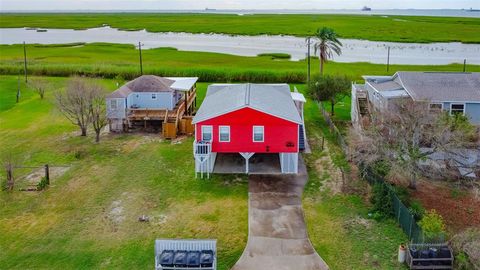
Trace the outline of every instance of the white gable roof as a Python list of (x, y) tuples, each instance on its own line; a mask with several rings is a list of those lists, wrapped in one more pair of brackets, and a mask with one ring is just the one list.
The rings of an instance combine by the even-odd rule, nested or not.
[(287, 84), (213, 84), (208, 87), (207, 94), (192, 123), (197, 123), (203, 121), (231, 112), (244, 108), (251, 108), (282, 119), (300, 124), (302, 123), (300, 116), (296, 108), (291, 95), (290, 88)]
[(170, 87), (175, 90), (184, 91), (189, 91), (194, 85), (197, 82), (198, 78), (199, 77), (168, 77), (166, 78), (174, 81), (172, 85)]

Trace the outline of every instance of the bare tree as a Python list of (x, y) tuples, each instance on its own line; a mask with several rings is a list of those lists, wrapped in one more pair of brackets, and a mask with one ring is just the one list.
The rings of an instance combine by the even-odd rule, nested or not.
[(31, 88), (39, 95), (41, 99), (43, 99), (45, 95), (46, 90), (48, 89), (50, 85), (46, 79), (42, 78), (31, 78), (28, 83)]
[[(475, 128), (459, 115), (451, 116), (445, 112), (430, 110), (427, 102), (416, 102), (410, 99), (400, 101), (387, 109), (373, 114), (371, 124), (351, 137), (351, 141), (354, 146), (354, 160), (368, 165), (378, 161), (384, 161), (397, 172), (410, 179), (409, 187), (416, 189), (416, 181), (420, 175), (430, 174), (438, 176), (453, 172), (452, 167), (457, 168), (462, 159), (462, 149), (472, 149), (476, 146)], [(439, 166), (442, 162), (445, 166)]]
[(106, 126), (108, 122), (107, 115), (105, 100), (105, 91), (100, 85), (96, 84), (91, 86), (91, 98), (92, 104), (91, 102), (90, 110), (91, 120), (92, 126), (96, 134), (96, 142), (100, 142), (100, 133), (102, 129)]
[(77, 77), (73, 77), (68, 82), (65, 92), (56, 92), (55, 97), (57, 107), (65, 116), (69, 120), (74, 124), (80, 127), (81, 131), (81, 136), (86, 136), (88, 127), (92, 121), (90, 109), (92, 102), (92, 96), (89, 83), (84, 79)]

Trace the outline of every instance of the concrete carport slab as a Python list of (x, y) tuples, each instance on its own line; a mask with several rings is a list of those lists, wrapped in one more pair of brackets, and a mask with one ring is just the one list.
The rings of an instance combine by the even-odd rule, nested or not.
[[(280, 174), (281, 172), (280, 161), (278, 153), (273, 154), (261, 153), (256, 153), (251, 157), (249, 159), (249, 174)], [(241, 174), (246, 172), (246, 167), (245, 158), (238, 153), (218, 153), (215, 162), (213, 173), (224, 174), (229, 174), (236, 173)]]
[(249, 233), (247, 245), (241, 257), (231, 270), (264, 270), (268, 269), (283, 270), (323, 270), (330, 269), (314, 249), (308, 237), (304, 217), (301, 198), (307, 179), (306, 167), (300, 156), (299, 161), (299, 173), (295, 175), (249, 175)]

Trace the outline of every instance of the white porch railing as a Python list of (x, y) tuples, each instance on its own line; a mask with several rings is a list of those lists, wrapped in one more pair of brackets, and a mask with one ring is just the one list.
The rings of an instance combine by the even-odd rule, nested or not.
[(200, 142), (194, 141), (193, 144), (193, 153), (195, 156), (200, 155), (208, 155), (211, 153), (212, 145), (211, 141), (198, 141)]
[(200, 173), (200, 177), (203, 178), (204, 172), (207, 176), (209, 179), (209, 175), (213, 169), (214, 157), (212, 159), (212, 145), (211, 141), (193, 141), (193, 153), (195, 160), (195, 177), (197, 177), (197, 173)]

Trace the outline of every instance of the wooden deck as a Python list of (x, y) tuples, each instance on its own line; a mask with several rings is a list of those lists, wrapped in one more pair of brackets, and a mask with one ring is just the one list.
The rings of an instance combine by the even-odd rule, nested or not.
[(164, 121), (177, 121), (181, 119), (185, 114), (187, 110), (189, 113), (193, 113), (193, 106), (195, 102), (196, 96), (196, 88), (193, 88), (188, 97), (186, 104), (184, 98), (181, 99), (173, 110), (161, 109), (142, 108), (134, 109), (127, 109), (127, 117), (129, 121), (157, 120)]
[[(191, 127), (187, 127), (187, 123), (191, 123), (191, 117), (186, 117), (192, 115), (194, 111), (194, 107), (196, 106), (196, 88), (193, 88), (191, 91), (187, 92), (187, 101), (184, 97), (179, 101), (177, 105), (173, 110), (163, 109), (153, 109), (147, 108), (131, 109), (127, 109), (127, 115), (128, 127), (132, 121), (143, 121), (146, 129), (148, 121), (162, 121), (162, 133), (165, 138), (172, 139), (176, 138), (177, 134), (179, 131), (180, 122), (183, 121), (183, 134), (188, 134), (193, 132)], [(187, 118), (183, 120), (182, 118)]]

